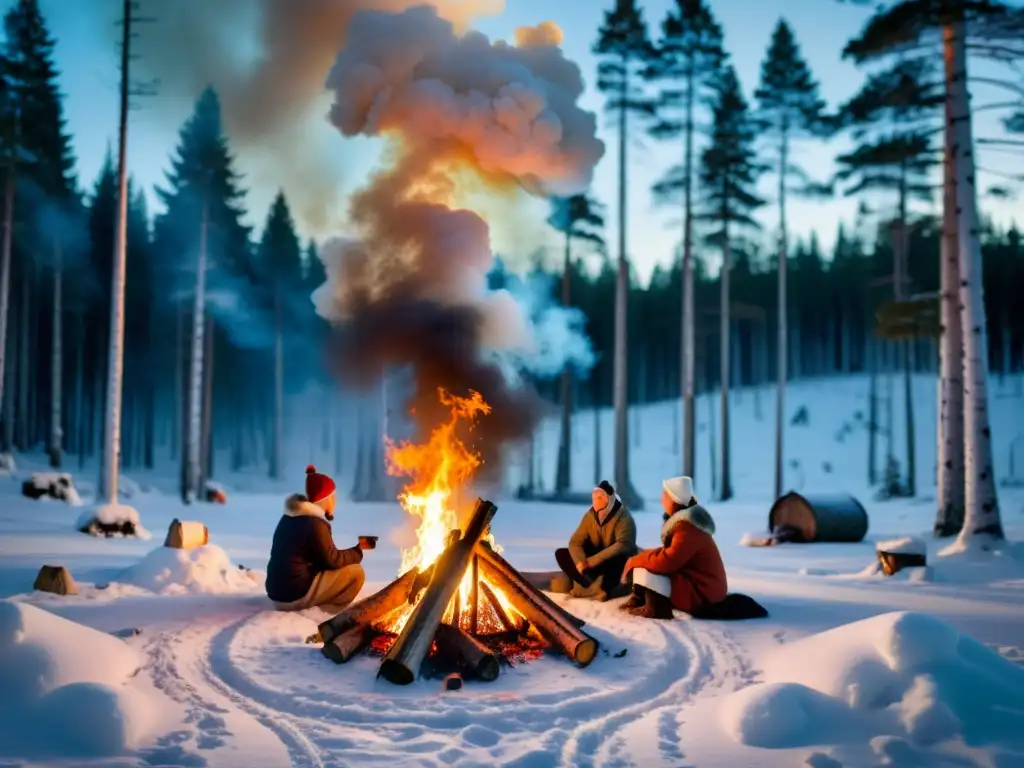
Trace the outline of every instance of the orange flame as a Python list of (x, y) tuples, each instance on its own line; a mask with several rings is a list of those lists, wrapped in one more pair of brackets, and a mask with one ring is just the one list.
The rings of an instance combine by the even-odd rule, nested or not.
[(467, 398), (457, 397), (439, 388), (439, 401), (450, 409), (450, 419), (435, 429), (426, 444), (388, 443), (386, 457), (388, 474), (409, 477), (409, 481), (398, 498), (405, 510), (420, 518), (417, 534), (417, 542), (411, 549), (402, 550), (401, 573), (413, 567), (425, 568), (434, 562), (444, 550), (449, 532), (460, 527), (454, 494), (468, 485), (483, 459), (463, 444), (455, 433), (460, 422), (467, 421), (471, 424), (478, 416), (490, 413), (490, 407), (477, 392), (471, 392)]

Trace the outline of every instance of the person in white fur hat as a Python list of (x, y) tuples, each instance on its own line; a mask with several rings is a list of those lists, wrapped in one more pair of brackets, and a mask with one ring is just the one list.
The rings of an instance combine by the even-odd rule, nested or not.
[(689, 613), (706, 605), (722, 601), (727, 593), (727, 579), (724, 564), (714, 539), (715, 525), (709, 513), (696, 501), (691, 477), (681, 476), (664, 480), (661, 500), (664, 512), (660, 547), (641, 551), (626, 562), (622, 583), (632, 574), (633, 593), (621, 606), (635, 616), (657, 619), (671, 619), (673, 608)]

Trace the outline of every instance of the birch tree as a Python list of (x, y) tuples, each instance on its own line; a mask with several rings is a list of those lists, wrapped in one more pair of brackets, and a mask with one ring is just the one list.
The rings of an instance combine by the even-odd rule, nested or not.
[(776, 26), (765, 58), (761, 66), (760, 84), (755, 94), (760, 118), (777, 152), (776, 174), (778, 183), (779, 236), (777, 254), (777, 369), (774, 492), (776, 498), (782, 495), (784, 476), (784, 433), (786, 421), (785, 402), (788, 350), (788, 328), (787, 269), (789, 257), (787, 210), (787, 193), (792, 192), (800, 196), (823, 196), (831, 193), (827, 187), (810, 181), (806, 175), (791, 159), (792, 141), (798, 137), (823, 134), (822, 113), (825, 105), (819, 94), (818, 84), (813, 77), (788, 24), (780, 19)]
[[(970, 101), (969, 54), (1003, 63), (1024, 60), (1024, 11), (996, 0), (903, 0), (875, 12), (857, 38), (849, 43), (844, 55), (866, 62), (890, 54), (931, 59), (941, 50), (945, 64), (944, 93), (947, 110), (943, 145), (952, 170), (944, 176), (944, 183), (954, 185), (955, 193), (944, 189), (944, 204), (955, 204), (955, 216), (961, 333), (963, 342), (964, 524), (960, 532), (963, 545), (1003, 538), (991, 444), (991, 428), (988, 410), (988, 337), (982, 281), (981, 242), (976, 185), (977, 168)], [(955, 528), (956, 494), (949, 489), (952, 478), (942, 478), (935, 530), (945, 534)], [(957, 451), (940, 445), (940, 475), (957, 459)], [(1020, 95), (1019, 84), (985, 76), (982, 81)], [(952, 359), (944, 366), (947, 376), (939, 404), (954, 383), (947, 375), (954, 364)], [(956, 429), (952, 419), (946, 419), (941, 443), (946, 443), (948, 434)], [(947, 218), (948, 239), (946, 255), (952, 242), (953, 219)], [(951, 320), (948, 296), (944, 320)], [(948, 264), (945, 277), (947, 289), (952, 267)]]

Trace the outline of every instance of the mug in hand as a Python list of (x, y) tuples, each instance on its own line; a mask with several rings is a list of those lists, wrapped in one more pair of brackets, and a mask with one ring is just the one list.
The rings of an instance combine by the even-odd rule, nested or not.
[(379, 536), (359, 536), (358, 539), (361, 548), (370, 550), (375, 549)]

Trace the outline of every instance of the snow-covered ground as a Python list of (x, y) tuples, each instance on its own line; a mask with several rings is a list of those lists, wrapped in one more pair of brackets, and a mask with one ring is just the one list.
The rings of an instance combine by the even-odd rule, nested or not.
[[(863, 379), (842, 379), (793, 385), (789, 406), (807, 405), (811, 425), (787, 430), (793, 487), (849, 491), (863, 502), (871, 517), (864, 543), (742, 547), (743, 535), (766, 529), (771, 471), (771, 400), (764, 395), (764, 420), (755, 419), (751, 391), (738, 394), (733, 437), (737, 500), (722, 505), (709, 501), (733, 590), (752, 595), (771, 611), (768, 619), (728, 624), (687, 620), (648, 622), (623, 615), (614, 604), (566, 601), (604, 648), (592, 665), (582, 671), (556, 655), (503, 671), (497, 681), (443, 693), (437, 680), (420, 680), (404, 689), (376, 679), (377, 661), (363, 656), (337, 667), (303, 641), (322, 616), (274, 613), (262, 591), (262, 572), (287, 487), (248, 491), (248, 479), (221, 478), (229, 503), (182, 508), (159, 478), (130, 475), (131, 503), (153, 538), (94, 538), (74, 530), (81, 510), (59, 502), (22, 499), (19, 481), (43, 464), (39, 457), (17, 456), (18, 474), (0, 480), (0, 598), (0, 684), (0, 764), (136, 766), (629, 766), (1024, 766), (1024, 551), (1024, 488), (1002, 487), (1000, 499), (1010, 544), (986, 556), (938, 557), (942, 545), (928, 537), (934, 514), (934, 379), (918, 381), (918, 499), (877, 503), (866, 489), (866, 442), (854, 412), (865, 409)], [(584, 510), (577, 507), (500, 500), (493, 528), (506, 557), (522, 570), (547, 570)], [(377, 550), (366, 555), (367, 594), (393, 578), (414, 527), (397, 504), (341, 504), (334, 532), (340, 545), (363, 533), (382, 536)], [(654, 405), (639, 411), (640, 435), (633, 461), (636, 484), (655, 506), (659, 479), (679, 465), (672, 444), (672, 405)], [(927, 539), (931, 570), (885, 578), (873, 568), (875, 542), (909, 535)], [(993, 397), (997, 475), (1006, 478), (1008, 447), (1024, 424), (1024, 399)], [(190, 552), (162, 550), (163, 536), (172, 519), (201, 520), (209, 527), (210, 545)], [(42, 564), (66, 565), (80, 586), (78, 596), (59, 597), (29, 591)], [(589, 413), (577, 418), (576, 486), (588, 489), (593, 473)], [(660, 514), (637, 515), (641, 544), (656, 544)], [(74, 478), (88, 509), (91, 474)], [(546, 457), (555, 458), (553, 428), (539, 446)], [(706, 425), (699, 460), (707, 473)], [(709, 483), (702, 473), (698, 492), (710, 497)]]

